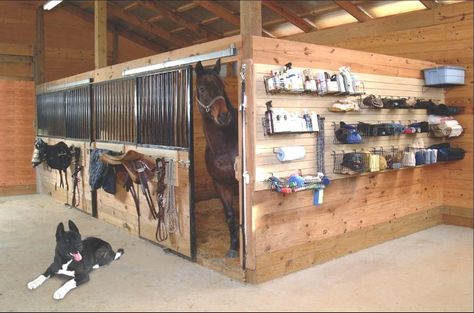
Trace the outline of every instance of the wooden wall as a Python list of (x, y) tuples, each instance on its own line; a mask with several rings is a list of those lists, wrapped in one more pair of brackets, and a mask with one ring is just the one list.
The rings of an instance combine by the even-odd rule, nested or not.
[[(94, 29), (93, 25), (61, 8), (61, 5), (53, 10), (44, 12), (45, 36), (45, 81), (50, 81), (84, 72), (94, 69)], [(16, 45), (16, 51), (34, 48), (36, 32), (36, 18), (35, 7), (29, 4), (12, 1), (0, 1), (0, 48), (3, 44)], [(119, 38), (118, 63), (155, 54), (152, 50), (138, 45), (120, 36)], [(23, 77), (32, 75), (32, 64), (3, 65), (0, 59), (0, 77), (9, 75)], [(108, 32), (108, 53), (109, 65), (112, 61), (112, 34)]]
[[(170, 248), (186, 256), (191, 256), (190, 235), (189, 176), (188, 169), (184, 166), (178, 165), (177, 161), (188, 161), (188, 153), (162, 149), (154, 149), (118, 144), (102, 143), (98, 142), (91, 145), (87, 142), (68, 140), (61, 140), (70, 146), (73, 145), (81, 148), (81, 164), (85, 167), (80, 174), (79, 194), (75, 196), (79, 198), (79, 209), (92, 215), (91, 189), (89, 183), (90, 149), (96, 148), (112, 150), (116, 152), (134, 150), (155, 158), (162, 157), (175, 160), (177, 175), (175, 192), (177, 201), (182, 234), (177, 233), (169, 236), (167, 240), (158, 243), (155, 236), (157, 222), (151, 217), (147, 203), (138, 185), (134, 185), (139, 196), (141, 217), (138, 216), (133, 197), (117, 182), (117, 193), (113, 195), (106, 192), (101, 188), (97, 190), (97, 210), (99, 218), (128, 232)], [(71, 179), (72, 167), (69, 168), (67, 173), (69, 185), (69, 190), (59, 187), (60, 178), (58, 171), (49, 169), (45, 164), (40, 164), (36, 171), (39, 179), (38, 192), (50, 195), (60, 202), (71, 204), (73, 183)], [(157, 181), (155, 177), (149, 184), (155, 206), (157, 207), (156, 191), (157, 187)], [(61, 139), (44, 138), (48, 144), (57, 143)]]
[(443, 202), (446, 206), (455, 210), (449, 211), (455, 216), (446, 218), (454, 223), (461, 217), (471, 220), (460, 224), (472, 225), (473, 208), (473, 87), (473, 1), (468, 1), (460, 3), (442, 6), (429, 10), (418, 11), (379, 19), (363, 23), (351, 24), (311, 33), (292, 36), (287, 39), (293, 40), (398, 56), (427, 60), (438, 63), (466, 67), (465, 86), (447, 88), (445, 98), (447, 104), (463, 106), (466, 113), (456, 117), (463, 126), (465, 130), (462, 136), (452, 141), (453, 145), (461, 147), (467, 151), (465, 159), (451, 164), (444, 169)]
[[(324, 192), (324, 204), (315, 207), (312, 201), (313, 194), (309, 191), (284, 196), (271, 191), (258, 191), (253, 194), (252, 222), (253, 233), (248, 234), (247, 240), (255, 246), (255, 255), (247, 257), (248, 281), (260, 282), (286, 274), (384, 241), (441, 223), (440, 207), (443, 203), (443, 169), (445, 165), (438, 164), (430, 166), (386, 172), (333, 180)], [(267, 96), (259, 85), (263, 84), (261, 76), (270, 66), (277, 67), (291, 61), (295, 67), (330, 70), (335, 71), (342, 65), (350, 66), (355, 73), (368, 80), (368, 91), (376, 93), (401, 92), (422, 95), (421, 68), (436, 66), (429, 62), (295, 42), (254, 37), (254, 62), (267, 65), (256, 65), (256, 117), (257, 121), (256, 154), (256, 173), (258, 181), (259, 171), (266, 166), (260, 154), (269, 152), (264, 150), (271, 146), (283, 144), (305, 143), (305, 138), (313, 135), (292, 135), (288, 138), (266, 138), (262, 136), (258, 119), (263, 115), (265, 99), (273, 98), (275, 107), (282, 105), (293, 109), (308, 106), (321, 109), (327, 108), (333, 99), (319, 98), (312, 99), (307, 96)], [(339, 118), (357, 119), (361, 118), (379, 119), (368, 111), (368, 116), (358, 113), (338, 114)], [(443, 99), (442, 90), (429, 90), (427, 95)], [(283, 167), (276, 163), (275, 168)]]
[(21, 81), (0, 79), (0, 122), (2, 126), (0, 129), (0, 195), (30, 193), (34, 193), (36, 189), (35, 174), (31, 162), (35, 132), (34, 127), (35, 111), (32, 102), (34, 99), (34, 83), (31, 81)]

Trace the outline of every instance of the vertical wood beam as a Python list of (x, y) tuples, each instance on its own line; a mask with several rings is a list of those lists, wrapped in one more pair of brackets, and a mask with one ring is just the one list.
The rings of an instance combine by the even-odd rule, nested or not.
[(116, 64), (119, 63), (119, 35), (117, 30), (115, 26), (112, 30), (112, 37), (113, 35), (112, 42), (112, 64)]
[(240, 32), (242, 36), (243, 55), (242, 56), (243, 59), (251, 59), (253, 47), (252, 46), (252, 36), (262, 36), (262, 23), (261, 4), (261, 0), (255, 1), (240, 1)]
[(95, 68), (101, 68), (107, 66), (107, 1), (103, 1), (95, 0), (94, 5), (94, 48), (95, 64)]
[(34, 68), (34, 72), (35, 82), (37, 85), (45, 82), (44, 75), (44, 65), (45, 61), (44, 44), (44, 12), (42, 6), (41, 6), (36, 9), (36, 30), (35, 47)]
[[(246, 140), (244, 144), (239, 144), (239, 160), (245, 160), (246, 164), (246, 169), (249, 175), (249, 184), (245, 184), (244, 180), (240, 178), (240, 195), (244, 189), (246, 196), (245, 205), (240, 200), (241, 212), (245, 209), (245, 219), (241, 218), (240, 223), (245, 226), (245, 242), (241, 241), (241, 248), (245, 243), (245, 259), (241, 260), (244, 267), (248, 270), (255, 270), (256, 250), (256, 236), (253, 213), (253, 203), (252, 196), (255, 189), (255, 177), (256, 173), (255, 162), (256, 120), (256, 94), (255, 77), (253, 59), (253, 36), (262, 36), (262, 27), (261, 0), (256, 1), (240, 1), (240, 27), (242, 39), (242, 59), (241, 64), (246, 64), (247, 68), (245, 78), (245, 90), (247, 101), (247, 107), (245, 111), (245, 116), (246, 122), (244, 126), (242, 119), (243, 114), (239, 114), (239, 142), (242, 142), (242, 131), (245, 130), (246, 136)], [(239, 103), (242, 103), (241, 83), (239, 83)], [(239, 166), (240, 170), (240, 175), (242, 178), (242, 166)], [(242, 152), (245, 144), (245, 154)], [(239, 82), (242, 81), (239, 74)]]

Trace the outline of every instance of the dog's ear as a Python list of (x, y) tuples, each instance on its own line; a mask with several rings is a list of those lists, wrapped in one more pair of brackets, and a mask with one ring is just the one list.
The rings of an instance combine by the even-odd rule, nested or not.
[(69, 230), (74, 232), (79, 233), (79, 231), (77, 227), (73, 221), (69, 220), (68, 222)]
[(56, 240), (59, 241), (61, 237), (62, 237), (65, 232), (63, 223), (62, 222), (58, 224), (56, 232)]
[(220, 74), (221, 64), (221, 59), (219, 58), (216, 62), (215, 67), (214, 65), (213, 71), (218, 75)]
[(198, 61), (195, 67), (195, 72), (197, 75), (198, 76), (202, 75), (204, 73), (204, 69), (201, 62), (200, 60), (199, 63)]

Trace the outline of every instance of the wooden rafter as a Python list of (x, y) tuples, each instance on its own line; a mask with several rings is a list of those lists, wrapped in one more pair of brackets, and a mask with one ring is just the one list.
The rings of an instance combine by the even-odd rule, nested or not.
[(418, 0), (428, 9), (433, 9), (435, 5), (435, 2), (431, 0)]
[(225, 8), (216, 2), (207, 0), (196, 0), (195, 3), (212, 13), (218, 17), (233, 25), (237, 27), (240, 27), (240, 21), (239, 16), (237, 16), (233, 14)]
[[(156, 52), (160, 52), (167, 51), (167, 47), (162, 46), (153, 42), (146, 38), (142, 36), (132, 32), (120, 26), (108, 21), (107, 28), (111, 30), (115, 28), (118, 33), (123, 37), (129, 40)], [(88, 23), (93, 24), (94, 22), (94, 15), (74, 5), (65, 3), (65, 5), (61, 5), (60, 8), (66, 11), (75, 16), (80, 18)]]
[(297, 14), (287, 7), (285, 7), (276, 1), (272, 0), (262, 0), (262, 4), (273, 11), (286, 19), (287, 21), (296, 26), (305, 32), (316, 30), (316, 28), (304, 19), (298, 16)]
[(118, 18), (124, 21), (128, 24), (149, 33), (166, 40), (174, 45), (180, 47), (184, 47), (190, 44), (185, 40), (172, 35), (168, 32), (158, 27), (156, 27), (152, 24), (148, 22), (143, 20), (132, 14), (125, 11), (121, 8), (111, 2), (108, 2), (112, 4), (108, 6), (108, 10), (110, 15)]
[(334, 0), (335, 3), (340, 7), (350, 14), (360, 22), (364, 22), (368, 21), (373, 19), (363, 11), (360, 9), (350, 1), (342, 0)]
[[(222, 19), (235, 26), (238, 27), (238, 31), (240, 31), (240, 15), (235, 15), (231, 12), (216, 2), (207, 0), (195, 0), (194, 2), (205, 9), (217, 16), (218, 18)], [(268, 31), (264, 29), (261, 31), (268, 37), (276, 38)], [(208, 24), (217, 19), (213, 18), (206, 21), (201, 22), (201, 24)]]
[(196, 21), (184, 14), (173, 10), (169, 8), (165, 5), (159, 2), (153, 1), (141, 1), (140, 5), (158, 14), (163, 14), (176, 23), (183, 26), (188, 29), (192, 31), (196, 34), (211, 40), (220, 38), (223, 36), (205, 27), (204, 27)]

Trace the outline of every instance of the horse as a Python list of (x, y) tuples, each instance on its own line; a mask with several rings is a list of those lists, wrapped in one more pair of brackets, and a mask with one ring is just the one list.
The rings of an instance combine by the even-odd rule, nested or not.
[(232, 258), (238, 257), (238, 227), (236, 218), (232, 204), (233, 200), (233, 195), (238, 186), (238, 183), (235, 177), (234, 165), (235, 159), (238, 153), (238, 115), (237, 111), (233, 106), (226, 93), (224, 82), (219, 76), (221, 65), (220, 59), (218, 59), (213, 69), (204, 69), (200, 61), (195, 65), (196, 81), (196, 98), (203, 123), (203, 128), (206, 141), (205, 157), (206, 167), (208, 172), (212, 178), (214, 187), (221, 201), (223, 206), (230, 235), (230, 244), (226, 256)]
[(64, 171), (66, 183), (66, 187), (68, 190), (67, 173), (67, 169), (70, 165), (72, 160), (72, 151), (75, 147), (69, 147), (65, 142), (61, 141), (53, 145), (49, 145), (42, 140), (41, 138), (37, 138), (34, 144), (34, 149), (32, 159), (32, 163), (33, 167), (36, 167), (44, 161), (46, 161), (47, 165), (51, 168), (59, 170), (60, 174), (60, 187), (64, 187), (63, 182), (62, 176), (62, 172)]

